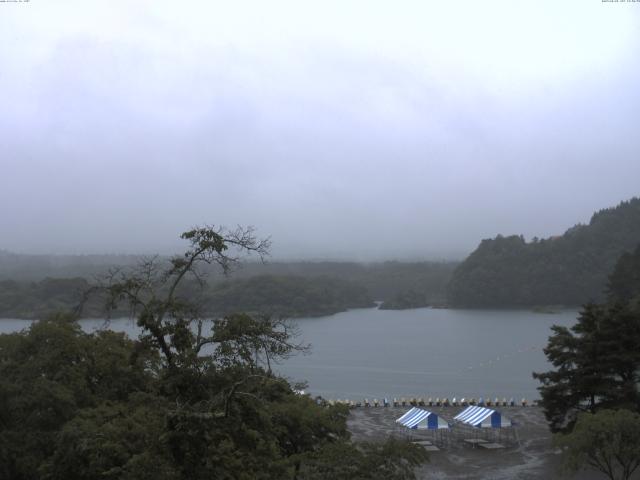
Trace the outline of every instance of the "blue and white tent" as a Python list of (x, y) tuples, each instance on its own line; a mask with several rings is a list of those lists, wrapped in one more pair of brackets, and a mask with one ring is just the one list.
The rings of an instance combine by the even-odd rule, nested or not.
[(513, 426), (511, 420), (505, 417), (502, 417), (501, 413), (495, 410), (479, 406), (469, 406), (454, 418), (455, 420), (474, 427), (481, 428), (496, 428), (509, 427)]
[(432, 430), (449, 429), (449, 424), (435, 413), (419, 408), (412, 408), (395, 421), (408, 429), (427, 429)]

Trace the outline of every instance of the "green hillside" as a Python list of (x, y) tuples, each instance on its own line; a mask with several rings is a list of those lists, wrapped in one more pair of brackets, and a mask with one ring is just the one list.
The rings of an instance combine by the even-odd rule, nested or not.
[(576, 225), (560, 236), (526, 242), (522, 236), (498, 236), (494, 239), (483, 240), (475, 251), (455, 269), (449, 284), (448, 297), (450, 305), (461, 307), (526, 307), (540, 305), (560, 305), (575, 306), (591, 300), (600, 302), (604, 299), (608, 276), (623, 253), (633, 251), (640, 242), (640, 198), (634, 198), (615, 207), (602, 210), (593, 215), (588, 225)]

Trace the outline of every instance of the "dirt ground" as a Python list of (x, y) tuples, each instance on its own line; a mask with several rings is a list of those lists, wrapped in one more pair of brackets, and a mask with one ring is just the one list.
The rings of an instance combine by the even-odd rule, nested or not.
[[(567, 478), (585, 480), (604, 479), (603, 475), (593, 471), (584, 471), (572, 477), (563, 477), (559, 471), (560, 453), (552, 444), (552, 439), (542, 411), (537, 407), (499, 407), (503, 415), (510, 418), (517, 424), (517, 440), (501, 441), (507, 448), (494, 450), (487, 450), (469, 445), (462, 440), (473, 436), (453, 428), (447, 444), (440, 444), (440, 451), (430, 452), (430, 462), (419, 468), (417, 478), (424, 479), (507, 480), (514, 479), (556, 479)], [(395, 420), (412, 407), (370, 407), (353, 409), (348, 420), (348, 426), (354, 440), (383, 440), (391, 435), (406, 436), (407, 431), (397, 427)], [(462, 407), (424, 407), (449, 421), (462, 410)], [(412, 434), (414, 440), (432, 439), (428, 434), (424, 435)], [(635, 474), (634, 479), (640, 476)]]

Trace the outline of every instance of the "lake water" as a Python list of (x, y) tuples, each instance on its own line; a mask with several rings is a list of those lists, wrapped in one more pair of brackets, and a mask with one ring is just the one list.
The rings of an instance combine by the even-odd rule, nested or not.
[[(306, 380), (309, 385), (308, 392), (330, 398), (368, 399), (388, 397), (505, 397), (534, 399), (539, 397), (536, 388), (539, 384), (531, 377), (531, 372), (548, 370), (549, 366), (542, 350), (546, 344), (552, 324), (569, 326), (576, 322), (577, 311), (567, 311), (551, 314), (539, 314), (528, 311), (484, 310), (417, 309), (400, 311), (378, 310), (374, 308), (353, 310), (326, 317), (296, 319), (301, 334), (299, 340), (312, 345), (311, 354), (295, 356), (277, 367), (280, 373), (295, 381)], [(111, 319), (110, 328), (136, 335), (138, 329), (130, 319)], [(0, 332), (16, 331), (29, 325), (29, 321), (4, 319), (0, 323)], [(102, 320), (82, 320), (84, 330), (92, 331), (105, 325)]]

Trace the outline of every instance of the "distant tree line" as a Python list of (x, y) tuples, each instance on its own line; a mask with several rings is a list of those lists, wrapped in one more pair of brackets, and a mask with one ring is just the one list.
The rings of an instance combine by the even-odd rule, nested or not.
[[(373, 306), (373, 301), (364, 287), (336, 278), (321, 277), (309, 278), (293, 276), (258, 276), (240, 280), (229, 280), (208, 286), (203, 291), (194, 281), (186, 282), (180, 291), (184, 296), (198, 302), (205, 314), (215, 317), (239, 311), (264, 313), (284, 317), (329, 315), (352, 308)], [(72, 310), (82, 301), (82, 293), (89, 288), (89, 282), (83, 278), (63, 279), (48, 278), (41, 281), (24, 283), (8, 280), (0, 281), (0, 317), (36, 319), (45, 317), (50, 312)], [(103, 302), (99, 297), (91, 300), (83, 307), (83, 317), (99, 317), (104, 314)], [(113, 315), (128, 315), (127, 311), (121, 308), (113, 311)]]
[(322, 277), (281, 276), (263, 275), (240, 280), (218, 283), (207, 292), (204, 307), (207, 311), (222, 315), (238, 311), (266, 313), (272, 315), (291, 317), (327, 315), (353, 308), (372, 307), (373, 301), (365, 287), (338, 278)]
[(427, 307), (431, 305), (430, 304), (425, 293), (412, 290), (404, 291), (397, 294), (391, 299), (383, 302), (379, 308), (382, 310), (398, 310)]
[(588, 225), (578, 225), (566, 231), (562, 236), (545, 239), (534, 239), (529, 243), (521, 236), (499, 236), (491, 240), (483, 240), (475, 251), (455, 269), (448, 287), (448, 297), (450, 305), (462, 307), (520, 307), (554, 305), (577, 306), (589, 301), (604, 301), (608, 276), (621, 254), (633, 250), (640, 241), (640, 198), (634, 198), (613, 208), (602, 210), (594, 214)]
[[(37, 319), (44, 318), (53, 312), (71, 310), (80, 303), (83, 292), (89, 288), (89, 282), (83, 278), (71, 278), (63, 279), (46, 278), (37, 282), (21, 282), (13, 280), (0, 280), (0, 317), (9, 318)], [(98, 305), (94, 308), (88, 309), (88, 313), (101, 313), (102, 305)]]
[[(234, 272), (232, 277), (226, 277), (206, 267), (203, 273), (207, 274), (208, 284), (204, 291), (193, 279), (181, 285), (182, 294), (200, 302), (208, 315), (215, 316), (237, 311), (260, 312), (289, 317), (327, 315), (353, 308), (371, 307), (374, 300), (386, 301), (387, 308), (413, 308), (430, 304), (441, 304), (445, 303), (446, 285), (456, 263), (427, 262), (411, 263), (389, 262), (366, 265), (327, 262), (311, 263), (300, 262), (288, 264), (278, 263), (274, 265), (246, 264)], [(0, 280), (0, 318), (43, 318), (50, 312), (72, 309), (80, 301), (82, 294), (89, 286), (89, 280), (83, 277), (61, 278), (50, 277), (37, 280), (11, 279)], [(84, 307), (84, 317), (98, 317), (103, 314), (102, 303), (95, 298)], [(103, 273), (106, 268), (123, 269), (127, 266), (103, 265)], [(113, 315), (127, 315), (126, 309), (113, 311)], [(159, 257), (157, 261), (166, 262), (166, 258)], [(415, 300), (407, 302), (408, 297)]]

